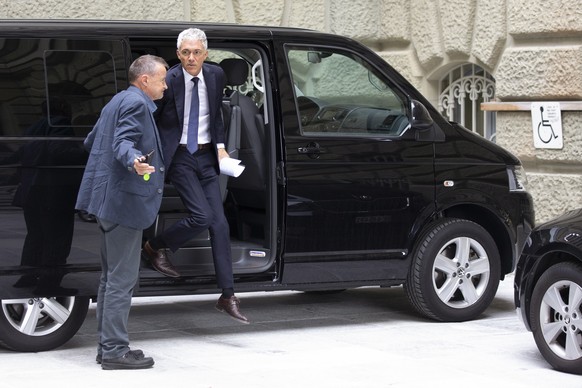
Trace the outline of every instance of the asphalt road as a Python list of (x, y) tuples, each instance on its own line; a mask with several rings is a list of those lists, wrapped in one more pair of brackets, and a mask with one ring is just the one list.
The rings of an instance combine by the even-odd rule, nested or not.
[(95, 387), (250, 387), (472, 387), (582, 387), (582, 377), (553, 371), (538, 352), (531, 333), (527, 332), (515, 313), (512, 296), (513, 277), (502, 282), (494, 302), (479, 320), (461, 323), (438, 323), (420, 317), (409, 304), (402, 288), (383, 289), (373, 288), (351, 290), (331, 295), (314, 295), (297, 292), (286, 292), (239, 294), (242, 309), (253, 324), (243, 325), (214, 310), (215, 296), (164, 297), (135, 299), (130, 318), (132, 347), (141, 349), (156, 361), (153, 369), (129, 371), (103, 371), (95, 361), (96, 326), (94, 304), (80, 332), (61, 349), (40, 353), (16, 353), (0, 349), (0, 386), (21, 388), (49, 386), (90, 388)]

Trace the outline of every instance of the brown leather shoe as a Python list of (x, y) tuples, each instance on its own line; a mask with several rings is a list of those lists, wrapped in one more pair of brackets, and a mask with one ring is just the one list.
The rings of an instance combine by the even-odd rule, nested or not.
[(224, 298), (221, 296), (216, 303), (215, 308), (219, 311), (228, 313), (232, 318), (240, 322), (245, 324), (249, 324), (251, 322), (239, 311), (240, 300), (236, 296), (232, 296), (229, 298)]
[(175, 278), (180, 277), (180, 275), (169, 260), (166, 255), (165, 250), (161, 249), (156, 251), (150, 246), (149, 242), (146, 242), (143, 248), (142, 253), (143, 255), (155, 270), (161, 273), (166, 276)]

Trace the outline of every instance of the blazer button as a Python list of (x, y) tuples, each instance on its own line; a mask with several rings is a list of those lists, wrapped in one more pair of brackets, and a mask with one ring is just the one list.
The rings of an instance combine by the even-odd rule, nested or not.
[(157, 189), (158, 194), (162, 194), (163, 193), (163, 189), (159, 188), (160, 189)]
[(161, 171), (159, 172), (164, 172), (165, 171), (163, 166), (162, 167), (161, 166), (159, 170)]

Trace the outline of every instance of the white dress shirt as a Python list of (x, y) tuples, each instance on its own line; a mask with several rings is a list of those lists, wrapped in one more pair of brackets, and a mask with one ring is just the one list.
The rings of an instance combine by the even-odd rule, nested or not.
[[(211, 142), (211, 137), (209, 131), (209, 108), (206, 85), (204, 81), (203, 72), (201, 71), (197, 76), (199, 79), (198, 83), (199, 109), (198, 141), (198, 144), (205, 144)], [(182, 68), (184, 76), (185, 87), (184, 110), (184, 120), (180, 144), (187, 144), (189, 118), (192, 95), (192, 91), (194, 87), (193, 76), (188, 73)]]

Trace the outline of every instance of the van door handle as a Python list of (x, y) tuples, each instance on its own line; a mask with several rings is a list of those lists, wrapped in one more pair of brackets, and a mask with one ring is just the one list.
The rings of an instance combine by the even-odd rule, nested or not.
[(297, 149), (299, 154), (309, 154), (320, 153), (320, 149), (317, 147), (300, 147)]
[(324, 150), (320, 148), (319, 144), (315, 142), (310, 142), (307, 146), (303, 147), (299, 147), (297, 150), (299, 154), (317, 154), (325, 153), (325, 151)]

